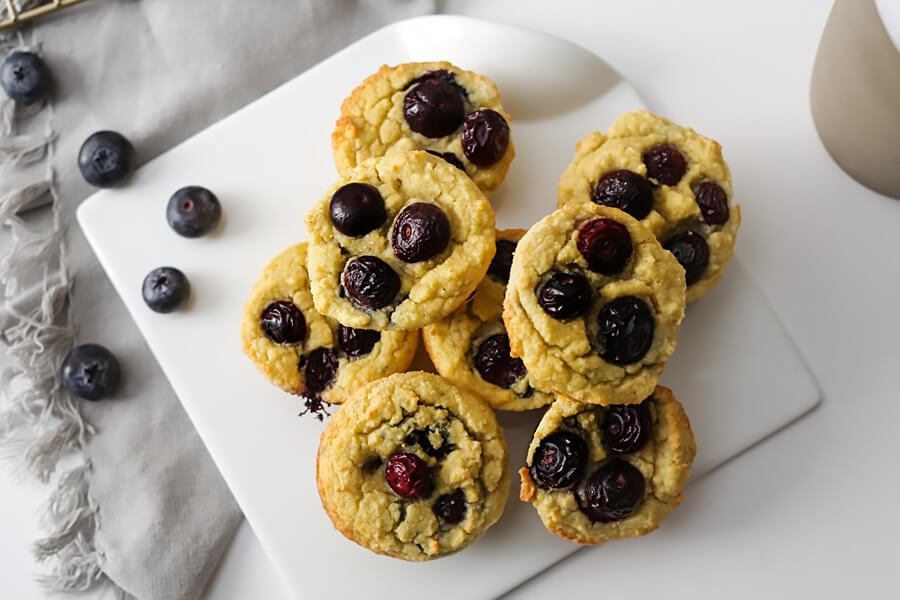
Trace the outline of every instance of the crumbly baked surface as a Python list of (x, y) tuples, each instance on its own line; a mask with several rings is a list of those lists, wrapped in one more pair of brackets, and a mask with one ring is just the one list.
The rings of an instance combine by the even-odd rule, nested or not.
[[(655, 530), (667, 514), (681, 503), (682, 495), (696, 452), (696, 445), (687, 416), (669, 389), (659, 386), (648, 400), (653, 423), (650, 439), (644, 447), (633, 453), (615, 454), (604, 445), (604, 416), (607, 408), (575, 402), (562, 398), (555, 401), (540, 422), (528, 451), (526, 466), (520, 470), (521, 482), (520, 498), (535, 505), (544, 524), (553, 533), (583, 544), (597, 544), (612, 540), (644, 535)], [(613, 456), (625, 460), (639, 470), (644, 480), (644, 497), (635, 511), (621, 520), (609, 522), (594, 522), (580, 509), (575, 493), (584, 480), (600, 465)], [(557, 431), (569, 431), (584, 439), (588, 449), (588, 459), (579, 481), (565, 488), (542, 489), (536, 485), (529, 471), (535, 452), (544, 438)]]
[[(688, 230), (702, 234), (709, 247), (709, 262), (699, 279), (687, 288), (687, 301), (701, 297), (720, 280), (732, 255), (738, 228), (741, 220), (740, 207), (734, 203), (731, 176), (719, 143), (659, 116), (640, 110), (619, 116), (606, 133), (594, 132), (577, 144), (575, 156), (562, 175), (558, 185), (558, 206), (590, 202), (593, 185), (605, 174), (618, 169), (625, 169), (646, 177), (647, 171), (643, 156), (650, 148), (662, 144), (674, 145), (687, 159), (687, 170), (676, 185), (663, 185), (651, 180), (653, 201), (652, 210), (641, 221), (664, 245), (672, 235)], [(705, 222), (695, 198), (695, 185), (706, 181), (717, 183), (726, 192), (730, 211), (728, 220), (722, 225), (710, 225)]]
[[(341, 403), (348, 394), (363, 384), (393, 373), (405, 370), (412, 361), (418, 342), (418, 332), (395, 331), (381, 332), (370, 353), (354, 358), (346, 355), (339, 349), (336, 334), (339, 323), (320, 314), (314, 308), (307, 271), (307, 243), (301, 243), (288, 248), (275, 257), (262, 271), (252, 290), (243, 310), (241, 333), (244, 352), (271, 383), (293, 394), (309, 395), (305, 380), (305, 360), (311, 352), (319, 348), (328, 348), (333, 351), (337, 362), (336, 376), (331, 385), (320, 394), (321, 399), (330, 403)], [(305, 318), (307, 333), (300, 343), (293, 345), (276, 343), (265, 334), (260, 324), (260, 316), (267, 306), (278, 300), (289, 300), (300, 310)]]
[[(510, 340), (512, 354), (522, 359), (529, 373), (540, 387), (582, 402), (601, 404), (624, 404), (642, 401), (654, 390), (666, 361), (674, 351), (685, 307), (685, 288), (684, 271), (670, 252), (665, 251), (649, 230), (623, 211), (586, 202), (567, 205), (541, 220), (528, 231), (518, 244), (503, 305), (503, 318)], [(646, 354), (636, 362), (620, 366), (604, 360), (596, 341), (598, 311), (607, 303), (622, 296), (633, 296), (647, 303), (655, 324), (652, 340)], [(624, 225), (632, 239), (633, 252), (624, 269), (612, 276), (601, 275), (590, 270), (577, 247), (578, 230), (583, 224), (597, 218), (611, 219)], [(553, 274), (561, 271), (574, 272), (587, 278), (593, 292), (591, 304), (583, 316), (561, 321), (550, 317), (538, 303), (538, 288)]]
[[(526, 373), (506, 388), (484, 379), (475, 366), (475, 357), (480, 345), (491, 336), (506, 333), (501, 316), (506, 283), (489, 272), (478, 286), (472, 298), (448, 317), (422, 329), (425, 346), (431, 359), (439, 373), (453, 382), (479, 395), (490, 403), (494, 409), (519, 411), (532, 409), (547, 405), (553, 401), (553, 394), (536, 389), (534, 380)], [(526, 231), (519, 229), (497, 231), (497, 240), (518, 242)]]
[[(408, 154), (394, 154), (366, 161), (347, 172), (311, 210), (306, 219), (309, 248), (309, 270), (312, 293), (317, 310), (347, 326), (380, 330), (403, 330), (418, 329), (451, 313), (469, 296), (483, 277), (495, 252), (493, 211), (487, 199), (470, 178), (442, 159), (421, 151)], [(440, 254), (424, 262), (406, 263), (397, 258), (391, 246), (391, 230), (394, 219), (403, 208), (415, 202), (433, 203), (443, 211), (450, 223), (450, 242)], [(360, 237), (350, 237), (339, 232), (332, 223), (329, 211), (331, 197), (338, 188), (353, 181), (374, 186), (384, 199), (388, 219), (380, 227)], [(401, 279), (400, 290), (392, 304), (376, 311), (365, 308), (346, 298), (342, 284), (342, 273), (347, 262), (362, 255), (376, 256), (387, 263)]]
[[(317, 483), (323, 506), (338, 530), (351, 540), (376, 552), (411, 561), (423, 561), (445, 556), (469, 546), (501, 516), (508, 495), (509, 481), (507, 449), (503, 434), (490, 407), (478, 397), (457, 387), (439, 376), (422, 372), (410, 372), (390, 376), (371, 383), (359, 390), (334, 413), (322, 435), (317, 459)], [(413, 453), (427, 464), (434, 486), (427, 496), (414, 499), (402, 499), (385, 481), (385, 464), (396, 453)], [(434, 506), (439, 498), (462, 489), (466, 508), (464, 517), (457, 524), (448, 524), (436, 516)]]
[(504, 112), (496, 85), (489, 78), (459, 68), (448, 62), (421, 62), (390, 66), (386, 65), (359, 85), (343, 103), (332, 137), (334, 157), (338, 172), (343, 174), (367, 159), (388, 154), (401, 154), (414, 150), (430, 150), (441, 153), (450, 152), (464, 165), (465, 171), (487, 195), (495, 190), (503, 180), (515, 153), (511, 137), (507, 150), (497, 162), (487, 167), (479, 167), (468, 160), (462, 149), (460, 128), (445, 137), (429, 138), (413, 131), (404, 118), (403, 107), (404, 99), (415, 79), (429, 72), (443, 70), (453, 74), (455, 82), (465, 90), (464, 104), (466, 115), (477, 109), (488, 108), (500, 113), (508, 122), (510, 117)]

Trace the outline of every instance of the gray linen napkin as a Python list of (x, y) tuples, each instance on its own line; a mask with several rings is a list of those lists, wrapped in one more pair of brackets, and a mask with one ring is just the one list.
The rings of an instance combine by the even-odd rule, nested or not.
[[(294, 76), (359, 37), (390, 22), (434, 10), (434, 0), (258, 0), (253, 2), (212, 0), (93, 0), (37, 22), (32, 33), (55, 77), (52, 124), (56, 135), (54, 166), (62, 226), (72, 222), (76, 205), (93, 191), (78, 175), (74, 159), (81, 142), (96, 129), (118, 129), (134, 143), (142, 163)], [(94, 341), (108, 346), (122, 361), (123, 383), (115, 398), (97, 403), (79, 403), (87, 424), (71, 434), (80, 441), (90, 468), (72, 473), (74, 477), (86, 476), (87, 486), (53, 506), (57, 520), (67, 521), (70, 527), (41, 547), (45, 556), (70, 545), (58, 555), (66, 564), (55, 582), (77, 588), (94, 577), (89, 568), (97, 559), (104, 574), (129, 593), (143, 600), (198, 597), (240, 521), (240, 513), (171, 389), (76, 226), (65, 230), (69, 269), (75, 282), (69, 301), (78, 342)], [(15, 311), (0, 311), (2, 331), (22, 320)], [(49, 217), (32, 210), (25, 218), (47, 222)], [(13, 299), (11, 306), (28, 305), (28, 294)], [(65, 315), (58, 299), (53, 301), (56, 312)], [(121, 227), (140, 227), (140, 223), (122, 223)], [(44, 386), (55, 394), (53, 381)], [(79, 505), (77, 515), (65, 512)], [(96, 524), (87, 519), (96, 510)]]

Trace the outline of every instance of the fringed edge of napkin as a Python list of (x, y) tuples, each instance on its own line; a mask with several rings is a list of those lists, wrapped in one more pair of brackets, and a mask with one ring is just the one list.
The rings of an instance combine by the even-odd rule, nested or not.
[[(78, 465), (58, 475), (41, 520), (49, 535), (34, 544), (35, 559), (50, 566), (49, 573), (37, 577), (49, 589), (64, 591), (82, 591), (103, 579), (102, 558), (94, 543), (99, 526), (99, 512), (89, 493), (90, 465), (86, 463), (81, 450), (94, 429), (84, 420), (77, 402), (61, 386), (59, 374), (61, 364), (74, 343), (75, 331), (70, 315), (71, 280), (68, 271), (64, 232), (52, 165), (55, 135), (52, 126), (52, 104), (46, 103), (46, 130), (40, 135), (17, 135), (14, 102), (7, 100), (0, 108), (0, 181), (10, 181), (15, 169), (44, 165), (43, 173), (25, 185), (0, 190), (0, 226), (8, 228), (12, 241), (10, 250), (0, 258), (0, 291), (4, 305), (0, 313), (0, 333), (13, 364), (0, 372), (0, 388), (3, 404), (0, 408), (0, 452), (11, 460), (17, 473), (26, 472), (44, 483), (50, 482), (62, 458), (74, 458)], [(36, 229), (20, 216), (25, 211), (49, 204), (52, 217), (50, 226)], [(17, 35), (18, 47), (26, 49), (21, 36)]]

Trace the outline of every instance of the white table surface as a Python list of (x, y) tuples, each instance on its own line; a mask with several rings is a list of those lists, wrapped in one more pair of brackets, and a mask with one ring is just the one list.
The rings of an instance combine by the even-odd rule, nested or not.
[[(817, 44), (832, 2), (826, 0), (787, 3), (775, 0), (663, 2), (646, 0), (566, 2), (453, 0), (443, 3), (446, 11), (531, 27), (569, 38), (602, 56), (629, 79), (653, 109), (722, 142), (744, 218), (736, 248), (743, 265), (765, 293), (824, 389), (824, 403), (813, 413), (690, 486), (682, 505), (651, 538), (672, 548), (669, 562), (654, 561), (646, 576), (630, 581), (625, 597), (759, 598), (891, 596), (896, 593), (896, 540), (900, 532), (896, 498), (900, 495), (900, 444), (893, 439), (900, 414), (900, 318), (896, 313), (900, 300), (900, 202), (871, 192), (850, 179), (830, 160), (815, 132), (809, 111), (808, 84)], [(0, 475), (0, 598), (43, 598), (31, 575), (39, 571), (26, 551), (38, 532), (35, 514), (46, 491), (14, 483), (5, 470)], [(530, 598), (562, 592), (573, 597), (598, 597), (619, 566), (641, 561), (643, 538), (581, 551), (513, 592), (511, 598)], [(289, 599), (250, 529), (243, 525), (205, 596), (211, 600)], [(83, 595), (92, 600), (113, 598), (103, 590)]]

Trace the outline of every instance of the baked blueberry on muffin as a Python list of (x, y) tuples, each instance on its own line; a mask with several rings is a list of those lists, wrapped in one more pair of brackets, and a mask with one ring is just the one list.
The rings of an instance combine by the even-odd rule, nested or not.
[(347, 172), (313, 208), (307, 217), (310, 281), (316, 309), (347, 326), (379, 330), (416, 330), (453, 312), (471, 293), (487, 271), (494, 253), (494, 214), (488, 201), (472, 180), (447, 161), (422, 151), (370, 159)]
[(511, 357), (509, 340), (501, 316), (503, 299), (516, 245), (525, 230), (512, 229), (497, 232), (496, 246), (497, 250), (485, 277), (478, 286), (473, 297), (452, 314), (422, 330), (425, 346), (431, 359), (439, 373), (453, 382), (481, 396), (495, 409), (510, 410), (528, 410), (549, 404), (553, 399), (553, 395), (536, 389), (521, 359)]
[(351, 540), (375, 552), (411, 561), (423, 561), (443, 557), (469, 546), (501, 516), (509, 490), (508, 456), (504, 437), (491, 408), (480, 398), (455, 386), (439, 376), (419, 371), (393, 375), (361, 387), (332, 417), (322, 435), (317, 460), (317, 484), (322, 503), (334, 526)]
[(684, 270), (645, 227), (624, 211), (590, 203), (579, 203), (562, 207), (533, 226), (518, 243), (505, 296), (503, 316), (513, 356), (519, 357), (540, 388), (583, 402), (604, 404), (639, 402), (654, 390), (667, 359), (673, 353), (685, 306)]
[(525, 466), (520, 471), (522, 482), (520, 496), (523, 501), (534, 503), (546, 527), (555, 534), (583, 544), (597, 544), (615, 539), (644, 535), (655, 530), (666, 515), (679, 504), (697, 450), (688, 419), (682, 407), (668, 389), (660, 386), (640, 404), (600, 406), (558, 399), (541, 420), (529, 449)]
[(605, 134), (594, 132), (578, 144), (575, 156), (561, 177), (558, 187), (559, 206), (585, 202), (591, 202), (624, 210), (642, 222), (677, 259), (686, 271), (687, 301), (699, 298), (721, 279), (732, 253), (740, 220), (740, 207), (732, 202), (733, 193), (730, 172), (717, 142), (646, 111), (636, 111), (620, 116)]
[(509, 130), (509, 120), (500, 103), (500, 95), (494, 83), (486, 77), (461, 69), (447, 62), (404, 63), (393, 67), (386, 65), (356, 88), (344, 102), (332, 138), (335, 161), (339, 172), (343, 174), (368, 158), (417, 150), (425, 150), (445, 160), (470, 176), (487, 195), (498, 187), (504, 178), (515, 153)]
[(346, 327), (316, 311), (313, 304), (307, 271), (307, 245), (302, 243), (290, 247), (279, 254), (264, 268), (244, 307), (241, 330), (244, 351), (271, 383), (289, 392), (332, 403), (341, 403), (346, 395), (364, 383), (406, 369), (414, 356), (418, 341), (417, 332), (392, 331), (382, 332)]

